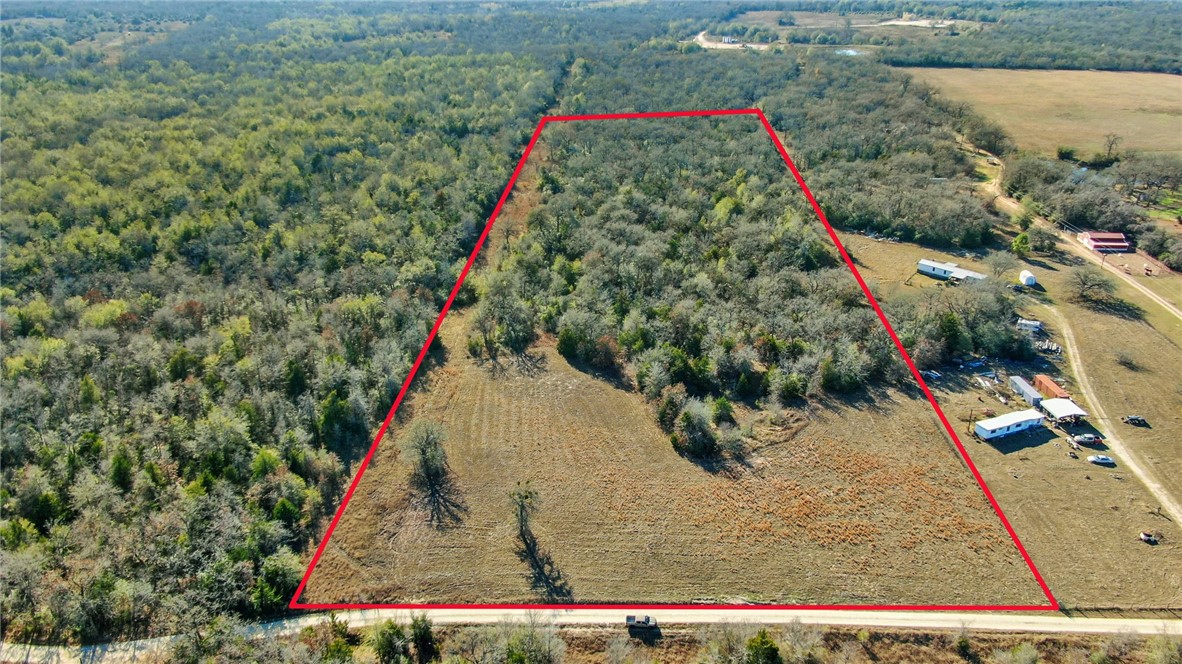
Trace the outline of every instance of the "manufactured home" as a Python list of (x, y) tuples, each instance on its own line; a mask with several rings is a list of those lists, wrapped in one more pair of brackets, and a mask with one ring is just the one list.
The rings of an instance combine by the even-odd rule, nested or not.
[(1030, 320), (1019, 318), (1016, 324), (1017, 329), (1028, 334), (1036, 334), (1042, 331), (1042, 322), (1035, 320)]
[(986, 275), (959, 267), (954, 263), (948, 263), (925, 259), (920, 259), (917, 268), (919, 273), (938, 279), (956, 281), (981, 280), (985, 279)]
[(974, 430), (977, 436), (985, 440), (1003, 437), (1018, 432), (1041, 426), (1045, 418), (1038, 410), (1031, 409), (1014, 412), (976, 422)]

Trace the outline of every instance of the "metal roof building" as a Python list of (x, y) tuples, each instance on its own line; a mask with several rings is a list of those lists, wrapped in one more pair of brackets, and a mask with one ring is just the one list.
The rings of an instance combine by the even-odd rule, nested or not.
[(1051, 419), (1056, 421), (1075, 418), (1086, 417), (1087, 413), (1070, 399), (1066, 398), (1043, 399), (1039, 406)]
[(1037, 407), (1043, 399), (1042, 395), (1031, 385), (1024, 379), (1019, 376), (1010, 376), (1009, 383), (1011, 389), (1032, 406)]

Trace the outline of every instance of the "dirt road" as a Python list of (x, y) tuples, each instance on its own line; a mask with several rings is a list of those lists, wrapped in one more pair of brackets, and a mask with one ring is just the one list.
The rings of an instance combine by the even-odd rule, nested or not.
[[(797, 620), (806, 624), (914, 629), (934, 629), (1045, 633), (1077, 633), (1154, 635), (1163, 634), (1182, 635), (1182, 620), (1075, 618), (1054, 614), (1001, 614), (800, 610), (726, 609), (719, 610), (675, 609), (649, 612), (663, 624), (698, 624), (728, 622), (745, 622), (757, 624), (786, 624)], [(8, 643), (0, 644), (0, 662), (42, 662), (60, 664), (82, 663), (153, 662), (165, 655), (178, 636), (153, 639), (104, 646), (72, 647), (28, 646)], [(505, 619), (524, 619), (528, 611), (519, 609), (434, 609), (425, 611), (436, 625), (492, 624)], [(622, 627), (627, 609), (567, 609), (538, 612), (543, 618), (561, 625), (616, 625)], [(244, 634), (250, 638), (275, 638), (289, 636), (325, 619), (325, 614), (311, 614), (280, 621), (244, 627)], [(371, 626), (388, 619), (409, 620), (409, 611), (384, 609), (339, 612), (334, 615), (355, 628)]]
[[(1160, 503), (1163, 511), (1167, 512), (1176, 523), (1182, 523), (1182, 507), (1163, 485), (1146, 471), (1140, 458), (1129, 449), (1112, 430), (1110, 419), (1097, 399), (1083, 367), (1073, 333), (1067, 319), (1053, 307), (1045, 307), (1063, 333), (1069, 361), (1092, 416), (1090, 420), (1106, 437), (1106, 443), (1119, 457), (1124, 466), (1138, 477)], [(1058, 227), (1045, 218), (1036, 215), (1035, 221), (1056, 232), (1064, 241), (1068, 251), (1106, 269), (1161, 306), (1168, 312), (1182, 320), (1182, 311), (1114, 266), (1106, 263), (1094, 252), (1079, 244), (1075, 237), (1070, 234), (1059, 231)], [(1004, 193), (1000, 184), (1004, 170), (1004, 163), (997, 159), (1000, 166), (996, 177), (982, 185), (982, 189), (994, 197), (993, 204), (998, 211), (1014, 214), (1021, 212), (1023, 207), (1020, 202)]]
[[(1067, 251), (1083, 258), (1113, 274), (1165, 309), (1165, 310), (1182, 321), (1182, 311), (1167, 300), (1138, 282), (1134, 278), (1112, 263), (1105, 261), (1103, 257), (1081, 245), (1072, 233), (1060, 230), (1057, 226), (1044, 217), (1036, 215), (1035, 222), (1056, 233), (1064, 242)], [(1001, 166), (996, 177), (983, 185), (982, 189), (994, 197), (993, 204), (998, 211), (1016, 215), (1024, 209), (1019, 201), (1005, 194), (1000, 184), (1005, 164), (999, 160)]]
[(1062, 330), (1065, 349), (1073, 373), (1090, 413), (1089, 422), (1105, 436), (1105, 443), (1119, 458), (1124, 467), (1138, 477), (1145, 486), (1161, 504), (1161, 509), (1168, 514), (1175, 523), (1182, 523), (1182, 506), (1161, 483), (1143, 467), (1141, 459), (1126, 446), (1114, 432), (1111, 420), (1098, 400), (1093, 396), (1095, 392), (1080, 359), (1080, 354), (1071, 328), (1066, 318), (1053, 307), (1049, 306), (1043, 308), (1054, 320), (1057, 327)]

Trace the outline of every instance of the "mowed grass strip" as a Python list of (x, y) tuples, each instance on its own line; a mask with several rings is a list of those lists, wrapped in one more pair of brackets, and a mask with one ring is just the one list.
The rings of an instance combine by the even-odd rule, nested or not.
[(1122, 151), (1182, 153), (1182, 77), (1168, 74), (1126, 72), (903, 68), (918, 79), (935, 87), (949, 99), (967, 103), (984, 116), (997, 122), (1012, 136), (1019, 148), (1052, 156), (1060, 145), (1074, 147), (1081, 159), (1103, 150), (1105, 135), (1113, 133), (1123, 138), (1117, 149)]

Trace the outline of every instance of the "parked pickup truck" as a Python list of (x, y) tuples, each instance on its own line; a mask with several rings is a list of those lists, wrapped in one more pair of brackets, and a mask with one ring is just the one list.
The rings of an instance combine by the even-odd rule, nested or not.
[(1083, 434), (1072, 436), (1072, 442), (1083, 444), (1093, 444), (1100, 443), (1104, 438), (1098, 434)]
[(628, 615), (626, 618), (626, 625), (628, 628), (655, 629), (657, 626), (657, 621), (650, 616), (644, 616), (638, 619), (638, 617), (634, 615)]

